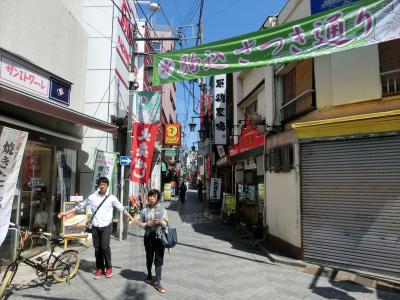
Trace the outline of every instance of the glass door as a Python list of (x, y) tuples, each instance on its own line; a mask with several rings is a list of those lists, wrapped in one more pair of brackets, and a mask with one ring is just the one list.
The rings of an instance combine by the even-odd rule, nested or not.
[(30, 141), (28, 141), (24, 155), (22, 171), (22, 182), (21, 186), (22, 192), (21, 196), (20, 217), (20, 224), (27, 227), (32, 231), (40, 229), (47, 232), (51, 230), (52, 192), (53, 181), (52, 181), (54, 169), (53, 166), (54, 158), (53, 156), (54, 152), (53, 147), (40, 144)]

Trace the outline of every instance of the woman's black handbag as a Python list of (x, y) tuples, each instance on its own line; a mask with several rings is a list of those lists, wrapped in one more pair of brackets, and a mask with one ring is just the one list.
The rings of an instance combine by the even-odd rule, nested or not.
[(106, 200), (109, 196), (108, 194), (103, 201), (101, 203), (93, 214), (90, 219), (87, 223), (85, 227), (84, 232), (88, 233), (92, 233), (92, 226), (93, 228), (92, 222), (95, 215), (102, 205)]
[(161, 235), (160, 237), (162, 245), (166, 248), (174, 248), (177, 242), (177, 233), (176, 228), (172, 228), (167, 225), (168, 226), (162, 227), (161, 231)]

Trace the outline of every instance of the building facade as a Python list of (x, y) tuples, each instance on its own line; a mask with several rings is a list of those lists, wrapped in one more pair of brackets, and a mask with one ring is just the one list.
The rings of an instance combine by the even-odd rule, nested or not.
[[(82, 153), (85, 128), (92, 128), (111, 135), (116, 132), (117, 127), (84, 113), (85, 81), (88, 42), (86, 32), (79, 21), (82, 11), (79, 1), (43, 1), (36, 3), (29, 1), (2, 1), (0, 5), (0, 117), (0, 125), (25, 131), (29, 133), (14, 201), (11, 221), (31, 229), (40, 228), (55, 234), (60, 233), (60, 223), (56, 216), (62, 208), (64, 202), (81, 190), (80, 177), (81, 170), (78, 163)], [(11, 244), (15, 242), (10, 235), (8, 243), (3, 244), (1, 253), (6, 256), (14, 250)]]
[[(266, 205), (265, 212), (269, 240), (280, 250), (305, 260), (394, 276), (398, 276), (400, 261), (394, 253), (400, 249), (395, 237), (399, 235), (399, 228), (393, 227), (393, 221), (399, 219), (399, 154), (399, 112), (400, 100), (398, 87), (399, 79), (399, 40), (391, 41), (297, 62), (265, 68), (266, 91), (267, 115), (266, 123), (279, 127), (279, 132), (269, 131), (266, 136), (265, 169)], [(309, 16), (311, 12), (310, 1), (289, 1), (280, 14), (267, 24), (275, 23), (279, 25)]]

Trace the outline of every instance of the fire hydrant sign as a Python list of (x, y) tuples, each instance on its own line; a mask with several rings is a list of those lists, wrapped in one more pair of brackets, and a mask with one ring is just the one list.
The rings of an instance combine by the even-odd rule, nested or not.
[(132, 142), (132, 154), (131, 179), (134, 182), (145, 183), (149, 180), (152, 164), (152, 160), (155, 141), (157, 136), (158, 124), (134, 123), (134, 128)]
[(19, 173), (23, 155), (28, 136), (27, 132), (20, 131), (5, 127), (2, 128), (0, 139), (0, 247), (3, 242), (7, 234), (10, 220), (14, 196)]

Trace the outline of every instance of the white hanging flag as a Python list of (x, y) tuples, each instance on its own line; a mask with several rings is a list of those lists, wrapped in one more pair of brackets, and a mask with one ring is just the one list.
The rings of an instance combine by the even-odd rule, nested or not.
[(6, 237), (9, 225), (15, 192), (19, 173), (24, 151), (28, 136), (29, 133), (5, 127), (2, 128), (0, 139), (0, 247)]

